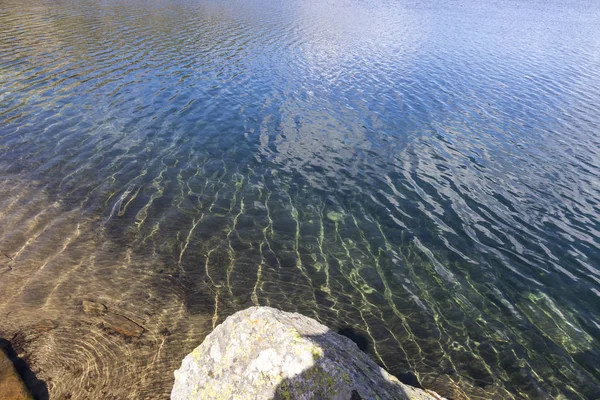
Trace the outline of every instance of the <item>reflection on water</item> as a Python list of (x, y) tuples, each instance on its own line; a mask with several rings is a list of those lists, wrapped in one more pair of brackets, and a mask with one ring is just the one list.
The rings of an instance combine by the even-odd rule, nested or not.
[(600, 396), (600, 115), (600, 10), (597, 2), (509, 2), (481, 5), (475, 2), (354, 1), (182, 1), (7, 1), (0, 3), (0, 337), (11, 340), (55, 399), (167, 398), (178, 363), (227, 315), (256, 303), (308, 314), (335, 329), (347, 329), (367, 339), (369, 354), (386, 369), (453, 398), (595, 398)]

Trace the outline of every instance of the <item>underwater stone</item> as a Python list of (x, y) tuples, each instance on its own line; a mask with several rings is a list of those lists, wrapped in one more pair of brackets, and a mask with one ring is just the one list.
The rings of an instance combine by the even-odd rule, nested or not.
[(33, 398), (28, 391), (21, 378), (17, 373), (12, 363), (1, 348), (0, 350), (0, 399), (5, 400), (33, 400)]
[(334, 211), (331, 211), (327, 213), (327, 218), (334, 222), (338, 222), (343, 220), (345, 216), (343, 213), (338, 212)]
[(107, 313), (103, 318), (103, 324), (105, 327), (117, 332), (123, 335), (131, 337), (138, 337), (142, 335), (145, 329), (139, 325), (128, 318), (121, 315), (112, 313)]
[(97, 302), (85, 300), (82, 303), (83, 311), (87, 313), (90, 313), (94, 312), (101, 313), (107, 311), (107, 307), (104, 304)]
[(296, 313), (288, 313), (268, 307), (252, 307), (229, 317), (205, 338), (204, 342), (184, 358), (180, 369), (175, 372), (175, 382), (171, 394), (171, 400), (206, 399), (328, 399), (333, 400), (372, 399), (427, 400), (442, 399), (437, 394), (405, 385), (377, 365), (349, 339), (330, 330), (315, 320)]
[(34, 325), (33, 324), (33, 329), (34, 329), (39, 332), (48, 332), (58, 327), (58, 322), (53, 320), (45, 319), (38, 322)]

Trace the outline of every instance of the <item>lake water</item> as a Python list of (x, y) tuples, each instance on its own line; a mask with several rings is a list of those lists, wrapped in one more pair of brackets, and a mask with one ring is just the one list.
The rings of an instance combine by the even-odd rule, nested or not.
[[(367, 343), (369, 355), (392, 373), (456, 399), (597, 399), (600, 395), (600, 1), (229, 0), (0, 0), (0, 333), (30, 365), (53, 399), (167, 399), (180, 360), (229, 314), (253, 305), (268, 305), (308, 315), (337, 330), (353, 331)], [(115, 320), (141, 326), (144, 334), (126, 336), (114, 331)], [(84, 312), (83, 300), (103, 303), (109, 312)]]

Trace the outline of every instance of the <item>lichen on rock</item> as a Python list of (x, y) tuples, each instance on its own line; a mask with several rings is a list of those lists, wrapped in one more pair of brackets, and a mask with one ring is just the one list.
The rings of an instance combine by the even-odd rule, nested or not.
[(208, 336), (203, 343), (185, 358), (180, 369), (175, 372), (175, 382), (171, 395), (171, 400), (204, 399), (320, 399), (343, 400), (374, 399), (397, 399), (432, 400), (441, 398), (432, 393), (404, 385), (377, 365), (349, 339), (336, 333), (314, 320), (296, 313), (289, 313), (266, 307), (252, 307), (229, 317)]

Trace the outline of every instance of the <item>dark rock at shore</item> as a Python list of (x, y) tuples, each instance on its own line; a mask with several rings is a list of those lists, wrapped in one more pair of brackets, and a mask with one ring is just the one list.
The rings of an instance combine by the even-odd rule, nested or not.
[(2, 349), (0, 349), (0, 400), (33, 400), (33, 398), (27, 389), (21, 378), (18, 374), (11, 361)]

